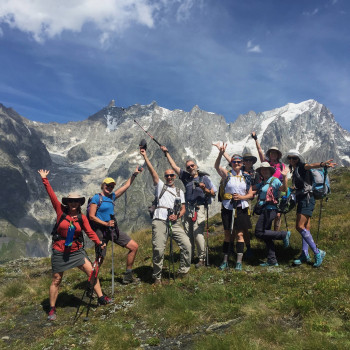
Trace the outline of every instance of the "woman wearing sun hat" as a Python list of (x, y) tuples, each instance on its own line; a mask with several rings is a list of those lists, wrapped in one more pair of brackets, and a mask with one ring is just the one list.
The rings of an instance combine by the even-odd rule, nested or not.
[(221, 270), (225, 270), (228, 266), (228, 256), (230, 252), (230, 247), (233, 243), (233, 238), (231, 232), (231, 228), (233, 209), (235, 208), (234, 230), (236, 237), (236, 251), (237, 253), (236, 270), (242, 270), (242, 261), (244, 249), (244, 235), (251, 227), (251, 223), (248, 210), (249, 208), (249, 204), (247, 200), (253, 197), (252, 188), (250, 184), (250, 178), (246, 178), (241, 170), (243, 163), (243, 157), (235, 153), (231, 158), (230, 163), (232, 167), (232, 171), (230, 173), (224, 168), (220, 166), (221, 159), (225, 152), (227, 145), (214, 144), (219, 149), (219, 153), (215, 163), (215, 168), (225, 184), (225, 191), (222, 201), (221, 215), (224, 227), (224, 234), (225, 234), (223, 246), (224, 259), (219, 268)]
[(271, 230), (272, 222), (274, 221), (277, 214), (277, 200), (279, 196), (279, 191), (287, 191), (287, 180), (288, 168), (283, 169), (281, 173), (283, 178), (283, 183), (277, 178), (273, 176), (275, 172), (275, 168), (271, 166), (268, 162), (262, 162), (260, 166), (256, 171), (260, 174), (263, 180), (262, 182), (253, 186), (253, 190), (258, 191), (257, 207), (260, 209), (255, 211), (259, 216), (255, 229), (255, 233), (256, 237), (265, 241), (268, 252), (267, 261), (260, 266), (278, 266), (275, 250), (274, 240), (282, 240), (285, 248), (289, 246), (290, 231), (276, 231)]
[[(77, 267), (89, 276), (92, 271), (92, 265), (86, 254), (80, 239), (83, 230), (92, 241), (98, 246), (104, 250), (105, 246), (92, 229), (85, 215), (81, 214), (81, 207), (85, 202), (85, 198), (75, 192), (69, 193), (69, 195), (62, 198), (62, 205), (57, 198), (47, 178), (49, 171), (42, 169), (38, 170), (57, 216), (57, 233), (54, 238), (52, 244), (52, 254), (51, 258), (52, 270), (52, 280), (49, 293), (50, 307), (48, 320), (52, 321), (56, 319), (56, 310), (55, 306), (58, 295), (59, 286), (62, 280), (64, 271), (72, 268)], [(110, 303), (110, 299), (102, 293), (98, 278), (94, 288), (98, 298), (99, 305)], [(73, 234), (71, 240), (69, 232)]]
[(331, 159), (324, 162), (310, 164), (305, 162), (304, 158), (297, 150), (293, 149), (286, 154), (285, 159), (286, 164), (288, 161), (290, 170), (292, 173), (292, 180), (293, 186), (296, 190), (297, 209), (296, 228), (302, 237), (302, 251), (300, 257), (294, 261), (295, 266), (307, 262), (312, 262), (308, 252), (309, 246), (315, 255), (315, 260), (314, 267), (319, 267), (324, 259), (326, 252), (317, 248), (310, 231), (311, 218), (315, 205), (315, 201), (312, 192), (306, 191), (305, 187), (311, 188), (312, 184), (312, 175), (310, 170), (323, 167), (334, 167), (337, 163), (333, 163)]

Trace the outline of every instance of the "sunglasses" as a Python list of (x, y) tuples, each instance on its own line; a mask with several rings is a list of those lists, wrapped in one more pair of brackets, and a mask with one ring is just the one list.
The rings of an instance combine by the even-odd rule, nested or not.
[(296, 157), (287, 157), (288, 160), (297, 160), (300, 158)]
[(76, 199), (72, 198), (73, 199), (67, 199), (67, 203), (79, 203), (82, 201), (80, 199)]
[(116, 186), (112, 184), (105, 184), (105, 187), (112, 188), (114, 188)]
[(164, 174), (165, 178), (170, 178), (168, 177), (172, 178), (175, 177), (175, 174), (165, 174), (165, 176)]
[(186, 169), (190, 169), (195, 167), (195, 164), (191, 164), (187, 166)]
[(232, 164), (240, 164), (243, 162), (241, 161), (231, 161)]

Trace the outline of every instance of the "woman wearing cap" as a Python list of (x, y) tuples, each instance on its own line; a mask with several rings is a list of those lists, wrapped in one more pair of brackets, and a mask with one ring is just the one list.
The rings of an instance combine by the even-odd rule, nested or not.
[(290, 231), (271, 231), (272, 222), (275, 220), (277, 213), (277, 199), (279, 195), (279, 191), (287, 191), (287, 180), (288, 168), (283, 169), (281, 173), (283, 177), (283, 183), (277, 178), (273, 176), (275, 172), (275, 168), (271, 166), (268, 162), (262, 162), (260, 167), (256, 170), (264, 180), (262, 182), (253, 186), (253, 190), (258, 190), (258, 196), (256, 211), (255, 211), (259, 216), (255, 229), (255, 233), (256, 237), (265, 241), (268, 252), (267, 261), (260, 266), (278, 266), (275, 250), (274, 240), (283, 240), (284, 247), (288, 247), (289, 243)]
[[(87, 235), (100, 249), (104, 249), (105, 246), (90, 227), (88, 220), (85, 215), (81, 214), (81, 205), (85, 203), (85, 198), (76, 193), (71, 193), (66, 197), (62, 197), (62, 205), (58, 200), (47, 178), (49, 171), (41, 169), (38, 171), (57, 215), (57, 240), (53, 241), (52, 246), (52, 254), (51, 258), (52, 270), (52, 280), (49, 293), (50, 309), (48, 319), (52, 321), (56, 319), (56, 310), (55, 306), (58, 295), (59, 286), (62, 280), (64, 271), (72, 268), (77, 267), (89, 276), (92, 271), (92, 265), (87, 256), (79, 239), (83, 229)], [(99, 305), (110, 303), (110, 299), (102, 293), (98, 278), (94, 288), (98, 298)], [(67, 234), (70, 229), (74, 230), (73, 242), (69, 243), (67, 238)]]
[[(132, 273), (132, 268), (138, 248), (138, 244), (125, 233), (119, 230), (116, 226), (116, 222), (112, 219), (111, 215), (114, 215), (114, 201), (118, 198), (130, 187), (136, 177), (143, 169), (138, 167), (137, 167), (131, 177), (126, 182), (126, 183), (114, 191), (116, 183), (114, 179), (110, 177), (104, 179), (101, 185), (101, 192), (93, 196), (89, 205), (89, 218), (93, 223), (92, 225), (99, 238), (108, 244), (110, 240), (122, 247), (126, 248), (129, 250), (126, 263), (126, 271), (123, 278), (123, 284), (128, 284), (134, 281)], [(104, 259), (106, 253), (106, 249), (102, 253)]]
[(334, 167), (337, 163), (333, 163), (331, 159), (324, 162), (308, 164), (297, 150), (290, 150), (285, 157), (285, 161), (289, 163), (289, 167), (292, 174), (292, 179), (293, 185), (296, 190), (297, 209), (296, 228), (302, 237), (302, 252), (298, 259), (294, 261), (295, 266), (307, 262), (312, 262), (308, 252), (308, 247), (311, 248), (315, 256), (315, 260), (314, 267), (319, 267), (327, 253), (317, 248), (310, 231), (311, 218), (315, 205), (315, 200), (312, 193), (313, 192), (305, 191), (305, 186), (311, 188), (312, 186), (312, 175), (310, 170), (312, 169), (324, 167)]
[[(251, 136), (255, 140), (256, 146), (259, 156), (261, 162), (268, 162), (275, 170), (273, 176), (276, 177), (282, 182), (283, 180), (282, 170), (286, 168), (282, 161), (281, 162), (282, 155), (281, 151), (276, 147), (272, 146), (274, 147), (269, 148), (265, 155), (258, 141), (257, 136), (255, 132), (252, 132)], [(277, 232), (280, 228), (281, 218), (281, 214), (279, 213), (278, 213), (275, 220), (274, 224), (274, 228)]]
[(235, 270), (242, 270), (242, 261), (244, 249), (244, 233), (246, 233), (251, 226), (250, 218), (248, 212), (249, 205), (247, 200), (253, 197), (252, 188), (246, 179), (241, 169), (243, 165), (243, 160), (240, 155), (234, 154), (231, 159), (232, 171), (230, 174), (227, 170), (220, 166), (221, 159), (225, 152), (227, 145), (223, 144), (222, 146), (219, 146), (219, 154), (215, 163), (215, 168), (223, 180), (226, 181), (225, 188), (225, 192), (222, 203), (221, 215), (224, 227), (224, 232), (225, 236), (223, 246), (224, 259), (223, 262), (219, 268), (221, 270), (228, 268), (228, 256), (230, 252), (230, 245), (233, 244), (233, 238), (231, 234), (231, 229), (233, 210), (235, 207), (234, 230), (237, 238), (236, 243), (237, 260)]

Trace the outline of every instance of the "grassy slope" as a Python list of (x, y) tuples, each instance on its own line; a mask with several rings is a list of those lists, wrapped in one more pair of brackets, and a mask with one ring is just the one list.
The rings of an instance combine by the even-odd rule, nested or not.
[[(244, 272), (237, 273), (233, 269), (223, 272), (218, 271), (216, 267), (221, 261), (222, 227), (217, 216), (210, 220), (211, 226), (215, 231), (210, 237), (211, 267), (197, 270), (192, 266), (188, 276), (157, 288), (151, 286), (151, 233), (148, 229), (132, 236), (141, 246), (135, 266), (135, 271), (142, 281), (129, 286), (120, 285), (125, 262), (125, 250), (119, 248), (114, 250), (117, 279), (114, 305), (96, 308), (94, 299), (89, 322), (83, 322), (84, 313), (76, 323), (72, 325), (77, 305), (85, 287), (85, 278), (78, 269), (65, 273), (57, 305), (58, 320), (51, 324), (47, 322), (44, 310), (48, 305), (48, 289), (50, 282), (50, 259), (32, 259), (5, 265), (0, 268), (0, 348), (25, 349), (131, 349), (152, 346), (164, 349), (173, 348), (197, 349), (350, 349), (350, 316), (349, 283), (350, 262), (348, 256), (350, 245), (348, 237), (350, 209), (350, 171), (340, 171), (332, 177), (332, 194), (322, 213), (323, 217), (318, 245), (327, 252), (326, 260), (320, 269), (315, 269), (308, 265), (293, 268), (292, 261), (299, 253), (301, 238), (294, 228), (295, 212), (288, 214), (288, 225), (292, 230), (291, 247), (284, 250), (279, 242), (277, 252), (280, 268), (261, 268), (258, 261), (265, 256), (264, 244), (256, 240), (252, 240), (255, 256), (252, 261), (244, 263)], [(100, 274), (103, 288), (107, 294), (111, 294), (110, 249)], [(318, 217), (318, 206), (312, 224), (312, 231), (316, 237)], [(209, 331), (208, 326), (213, 326), (217, 330)], [(226, 325), (219, 323), (229, 321)]]

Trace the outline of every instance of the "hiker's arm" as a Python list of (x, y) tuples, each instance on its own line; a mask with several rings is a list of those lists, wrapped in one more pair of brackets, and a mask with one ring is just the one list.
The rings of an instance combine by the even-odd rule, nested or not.
[(143, 157), (151, 175), (152, 176), (154, 185), (157, 185), (159, 181), (159, 177), (157, 173), (153, 167), (147, 155), (146, 150), (140, 148), (140, 153)]
[(56, 212), (58, 216), (61, 216), (62, 212), (62, 205), (60, 201), (58, 200), (56, 195), (50, 184), (48, 178), (47, 180), (47, 175), (51, 172), (48, 170), (41, 169), (37, 171), (40, 175), (42, 179), (43, 183), (51, 201), (52, 205)]
[(219, 153), (214, 166), (218, 174), (224, 179), (227, 177), (227, 173), (226, 169), (222, 168), (220, 165), (221, 160), (222, 156), (224, 153), (226, 149), (227, 145), (224, 144), (220, 147), (219, 152)]
[(338, 164), (334, 163), (333, 164), (333, 159), (331, 159), (324, 162), (308, 164), (305, 164), (305, 169), (308, 170), (317, 168), (321, 168), (325, 167), (327, 168), (332, 167), (332, 168), (336, 166)]
[[(103, 244), (103, 243), (92, 229), (86, 216), (84, 215), (82, 215), (82, 222), (83, 226), (82, 228), (86, 234), (89, 238), (91, 240), (97, 245), (99, 245)], [(91, 205), (90, 203), (90, 209), (91, 207), (92, 203)]]
[(260, 161), (263, 162), (265, 160), (265, 156), (263, 151), (257, 138), (257, 136), (255, 132), (253, 132), (252, 131), (251, 136), (255, 141), (256, 146), (259, 156)]
[(282, 176), (283, 174), (282, 186), (278, 189), (282, 192), (286, 192), (288, 189), (288, 182), (287, 175), (289, 171), (289, 169), (290, 168), (286, 167), (281, 171)]
[(210, 180), (209, 186), (207, 188), (204, 182), (199, 183), (199, 187), (203, 190), (204, 194), (207, 196), (215, 197), (216, 191), (216, 189)]
[(254, 196), (253, 192), (252, 187), (250, 187), (248, 193), (244, 194), (246, 195), (242, 195), (236, 194), (238, 193), (233, 194), (233, 199), (236, 200), (246, 200), (254, 198)]
[(172, 157), (171, 157), (169, 152), (166, 146), (160, 146), (161, 150), (163, 151), (167, 158), (169, 163), (172, 168), (176, 173), (179, 177), (180, 175), (180, 167), (178, 167)]
[(169, 216), (169, 220), (171, 221), (175, 221), (180, 218), (184, 215), (186, 210), (185, 205), (186, 204), (182, 204), (181, 209), (178, 215), (173, 214)]
[(140, 168), (140, 171), (139, 169), (138, 165), (130, 178), (126, 181), (126, 183), (119, 188), (114, 192), (116, 196), (116, 198), (119, 198), (131, 185), (137, 176), (138, 174), (142, 172), (143, 168)]
[[(225, 153), (223, 155), (228, 162), (229, 163), (231, 163), (231, 158), (227, 152), (223, 152)], [(216, 142), (218, 143), (213, 144), (215, 143), (212, 143), (213, 146), (217, 147), (217, 148), (220, 152), (221, 142)]]

